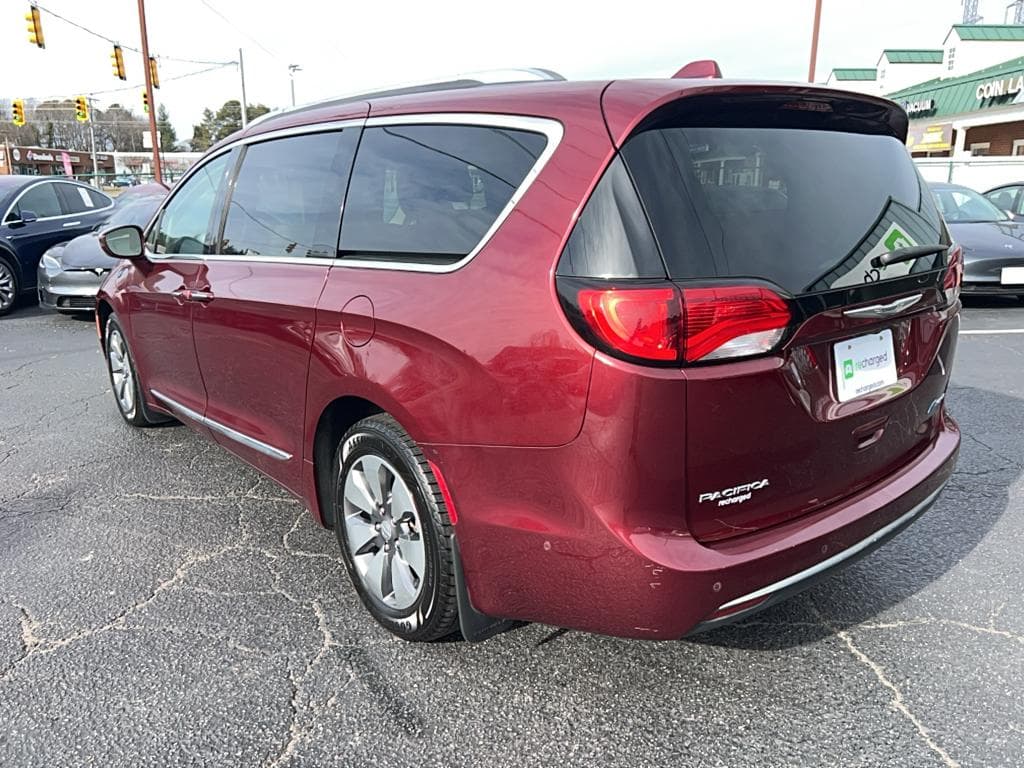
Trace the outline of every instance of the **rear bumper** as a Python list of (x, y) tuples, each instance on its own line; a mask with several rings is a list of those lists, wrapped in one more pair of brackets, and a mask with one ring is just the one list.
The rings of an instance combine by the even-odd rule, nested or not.
[(935, 439), (907, 465), (880, 482), (824, 509), (767, 529), (712, 544), (698, 543), (682, 525), (677, 530), (660, 525), (663, 515), (636, 514), (646, 508), (644, 485), (621, 486), (602, 461), (601, 435), (584, 433), (570, 445), (550, 449), (444, 446), (424, 446), (427, 456), (442, 468), (460, 517), (456, 528), (470, 597), (476, 609), (491, 616), (531, 621), (625, 637), (674, 639), (742, 618), (807, 587), (876, 548), (910, 524), (932, 505), (954, 470), (960, 442), (959, 430), (951, 418), (943, 413)]
[(712, 616), (695, 626), (689, 634), (696, 634), (744, 619), (798, 593), (831, 576), (840, 570), (873, 552), (915, 521), (934, 504), (945, 485), (941, 487), (899, 517), (848, 548), (818, 563), (747, 594), (733, 599), (719, 606)]

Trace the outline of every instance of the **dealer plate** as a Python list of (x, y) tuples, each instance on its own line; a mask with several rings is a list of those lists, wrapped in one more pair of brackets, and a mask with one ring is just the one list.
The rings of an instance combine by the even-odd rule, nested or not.
[(879, 332), (842, 341), (834, 345), (834, 364), (836, 376), (838, 401), (845, 402), (897, 383), (898, 378), (894, 352), (893, 335), (891, 330), (887, 329)]
[(1004, 267), (1001, 271), (1001, 283), (1005, 285), (1024, 285), (1024, 267)]

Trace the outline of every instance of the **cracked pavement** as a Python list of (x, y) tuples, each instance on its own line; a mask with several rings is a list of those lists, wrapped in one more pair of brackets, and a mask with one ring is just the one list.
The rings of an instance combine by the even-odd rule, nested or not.
[[(1024, 396), (1024, 335), (962, 336), (948, 402), (965, 433), (958, 472), (935, 507), (891, 543), (817, 587), (746, 622), (686, 641), (657, 643), (619, 640), (531, 624), (476, 646), (457, 641), (415, 646), (393, 639), (367, 616), (345, 575), (332, 533), (317, 528), (297, 501), (228, 454), (180, 427), (132, 431), (117, 417), (91, 323), (23, 308), (0, 323), (0, 766), (522, 766), (791, 765), (896, 766), (1019, 766), (1024, 752)], [(973, 301), (963, 314), (963, 329), (1024, 328), (1024, 305)]]

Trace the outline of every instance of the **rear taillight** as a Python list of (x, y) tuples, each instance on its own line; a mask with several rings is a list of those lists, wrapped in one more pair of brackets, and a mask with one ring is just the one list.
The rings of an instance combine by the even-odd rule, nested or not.
[(782, 338), (792, 316), (785, 301), (770, 289), (754, 286), (724, 286), (717, 287), (684, 289), (685, 325), (685, 357), (686, 361), (711, 360), (762, 354), (774, 348)]
[(758, 286), (733, 285), (710, 287), (681, 288), (670, 284), (631, 286), (627, 284), (603, 287), (560, 281), (559, 293), (568, 316), (581, 334), (601, 349), (617, 357), (643, 362), (650, 361), (664, 364), (706, 362), (744, 357), (770, 352), (781, 342), (792, 318), (788, 303), (772, 290)]
[(947, 303), (951, 304), (955, 302), (959, 296), (963, 280), (964, 261), (962, 248), (959, 244), (955, 244), (948, 250), (947, 270), (944, 277), (943, 287)]
[(581, 289), (578, 295), (578, 304), (584, 318), (598, 337), (613, 349), (627, 356), (649, 360), (674, 361), (678, 359), (681, 310), (678, 291), (674, 286), (652, 288), (635, 288)]

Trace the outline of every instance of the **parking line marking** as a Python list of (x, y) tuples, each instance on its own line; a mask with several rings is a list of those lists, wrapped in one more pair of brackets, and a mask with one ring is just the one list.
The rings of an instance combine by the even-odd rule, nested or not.
[(973, 335), (996, 334), (1024, 334), (1024, 329), (995, 329), (993, 330), (961, 330), (959, 335)]

